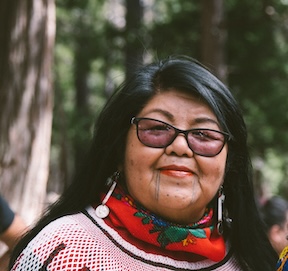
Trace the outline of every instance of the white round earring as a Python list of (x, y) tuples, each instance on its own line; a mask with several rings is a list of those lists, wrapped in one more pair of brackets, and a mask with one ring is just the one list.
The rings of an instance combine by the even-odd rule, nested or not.
[(109, 190), (108, 192), (102, 201), (100, 205), (96, 208), (95, 212), (97, 216), (97, 217), (102, 218), (102, 219), (107, 217), (108, 216), (110, 211), (108, 206), (106, 204), (113, 192), (117, 184), (118, 179), (120, 174), (119, 171), (115, 171), (114, 174), (107, 179), (107, 185), (111, 185)]
[(108, 192), (100, 205), (96, 208), (95, 212), (96, 212), (97, 217), (102, 218), (104, 218), (108, 216), (110, 211), (108, 206), (106, 205), (105, 205), (113, 192), (117, 184), (114, 180)]

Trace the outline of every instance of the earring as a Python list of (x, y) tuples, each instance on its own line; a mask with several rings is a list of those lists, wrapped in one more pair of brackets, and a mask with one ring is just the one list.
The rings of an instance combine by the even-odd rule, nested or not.
[(107, 217), (108, 216), (110, 211), (108, 206), (106, 204), (113, 192), (117, 184), (117, 183), (120, 173), (117, 171), (111, 176), (106, 180), (107, 185), (111, 185), (109, 190), (108, 192), (102, 201), (102, 203), (96, 208), (95, 212), (97, 216), (97, 217), (102, 218), (102, 219)]
[(217, 231), (219, 235), (222, 235), (223, 233), (223, 207), (225, 199), (225, 196), (223, 191), (223, 187), (222, 184), (218, 191), (217, 208)]

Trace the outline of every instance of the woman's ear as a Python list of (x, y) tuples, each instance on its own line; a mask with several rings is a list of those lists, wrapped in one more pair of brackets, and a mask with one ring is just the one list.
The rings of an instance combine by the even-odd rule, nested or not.
[(274, 242), (278, 242), (281, 241), (282, 236), (281, 235), (281, 227), (278, 225), (276, 224), (272, 226), (269, 231), (269, 235), (270, 239), (274, 241)]

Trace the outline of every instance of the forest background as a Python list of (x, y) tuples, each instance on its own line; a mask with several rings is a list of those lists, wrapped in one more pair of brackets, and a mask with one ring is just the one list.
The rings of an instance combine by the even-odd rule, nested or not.
[(29, 224), (34, 222), (48, 205), (56, 200), (59, 194), (67, 187), (74, 172), (81, 162), (85, 162), (85, 152), (92, 134), (94, 122), (104, 103), (118, 85), (137, 65), (174, 54), (186, 54), (199, 60), (209, 67), (219, 78), (227, 84), (241, 105), (249, 131), (249, 146), (253, 162), (255, 192), (260, 203), (272, 195), (278, 194), (288, 199), (288, 32), (288, 0), (203, 0), (199, 1), (183, 0), (44, 0), (2, 0), (0, 6), (0, 191), (13, 207)]

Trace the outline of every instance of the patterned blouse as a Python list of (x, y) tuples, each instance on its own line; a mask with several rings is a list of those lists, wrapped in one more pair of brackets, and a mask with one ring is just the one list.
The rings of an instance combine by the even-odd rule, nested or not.
[(232, 251), (227, 250), (224, 259), (219, 262), (215, 262), (209, 259), (199, 259), (199, 261), (189, 261), (189, 254), (173, 253), (166, 254), (165, 249), (159, 254), (151, 245), (140, 240), (132, 242), (127, 242), (129, 233), (124, 229), (118, 230), (110, 224), (108, 225), (105, 220), (97, 217), (93, 207), (89, 207), (81, 213), (62, 217), (48, 224), (26, 247), (19, 256), (11, 270), (16, 271), (30, 270), (37, 271), (98, 271), (102, 270), (109, 271), (117, 271), (121, 270), (126, 271), (154, 271), (175, 270), (180, 271), (195, 270), (236, 271), (241, 269), (233, 255)]

